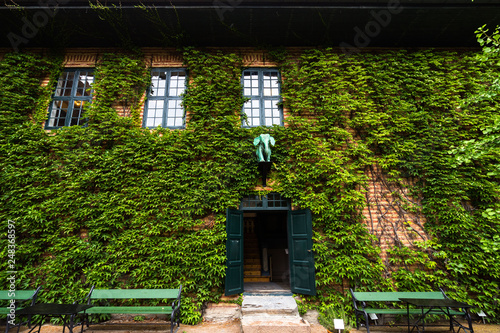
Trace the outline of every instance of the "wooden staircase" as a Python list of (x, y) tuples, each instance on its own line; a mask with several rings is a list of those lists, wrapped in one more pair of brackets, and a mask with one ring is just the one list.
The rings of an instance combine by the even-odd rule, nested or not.
[(245, 222), (244, 247), (244, 282), (270, 282), (270, 276), (265, 277), (261, 276), (262, 263), (261, 262), (257, 235), (256, 235), (253, 221)]

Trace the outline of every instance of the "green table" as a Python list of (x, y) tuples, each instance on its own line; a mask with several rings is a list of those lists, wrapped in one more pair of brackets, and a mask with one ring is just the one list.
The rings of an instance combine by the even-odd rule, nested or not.
[[(454, 330), (455, 325), (459, 327), (457, 333), (462, 329), (466, 331), (467, 329), (470, 333), (474, 333), (472, 326), (472, 322), (468, 310), (473, 306), (466, 303), (460, 302), (450, 299), (431, 299), (401, 298), (399, 299), (407, 304), (408, 324), (408, 332), (410, 333), (415, 330), (420, 333), (425, 331), (425, 324), (424, 320), (426, 315), (431, 312), (435, 313), (436, 311), (440, 311), (450, 319), (450, 330)], [(463, 313), (468, 323), (468, 327), (463, 326), (460, 322), (458, 322), (452, 313), (452, 308), (458, 308), (463, 309)], [(421, 314), (417, 321), (413, 323), (413, 325), (410, 324), (410, 304), (421, 309)], [(421, 322), (422, 330), (419, 327)]]
[[(68, 328), (69, 332), (73, 333), (73, 317), (77, 315), (78, 313), (86, 310), (92, 307), (92, 305), (84, 304), (67, 304), (45, 303), (39, 303), (16, 311), (16, 314), (23, 315), (40, 315), (44, 317), (39, 323), (39, 324), (30, 329), (29, 333), (33, 332), (38, 326), (38, 333), (39, 333), (45, 318), (50, 317), (60, 317), (63, 322), (63, 333), (64, 333), (66, 328)], [(83, 324), (82, 326), (82, 332), (83, 330)]]

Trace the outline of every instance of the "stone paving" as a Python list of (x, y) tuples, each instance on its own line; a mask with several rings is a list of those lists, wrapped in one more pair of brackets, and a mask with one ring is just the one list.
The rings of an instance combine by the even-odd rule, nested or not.
[[(177, 333), (241, 333), (241, 326), (239, 320), (234, 320), (223, 322), (204, 322), (197, 325), (181, 325)], [(144, 333), (169, 332), (165, 326), (160, 327), (152, 325), (146, 325), (146, 326), (130, 324), (116, 327), (107, 327), (104, 329), (100, 326), (94, 326), (84, 330), (84, 333)], [(500, 325), (477, 323), (473, 323), (474, 333), (500, 333)], [(388, 327), (375, 327), (370, 331), (373, 333), (406, 333), (408, 328), (402, 327), (398, 327), (394, 328)], [(48, 324), (42, 325), (41, 333), (62, 333), (62, 327)], [(328, 331), (320, 325), (316, 324), (311, 324), (311, 333), (327, 333)], [(436, 328), (427, 328), (426, 333), (442, 333), (451, 332), (445, 327), (438, 327)], [(366, 329), (362, 328), (359, 330), (353, 329), (349, 333), (366, 333)], [(28, 328), (23, 327), (20, 332), (28, 333)], [(75, 329), (75, 333), (79, 333), (80, 329)], [(3, 331), (5, 327), (0, 327)]]

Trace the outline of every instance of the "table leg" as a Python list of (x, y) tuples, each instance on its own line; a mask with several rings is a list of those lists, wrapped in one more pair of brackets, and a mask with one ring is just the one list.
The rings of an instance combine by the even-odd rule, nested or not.
[[(29, 329), (28, 333), (32, 333), (36, 328), (38, 325), (38, 333), (40, 333), (41, 329), (41, 327), (43, 323), (46, 318), (45, 315), (41, 321), (40, 319), (40, 322), (32, 327), (32, 329), (30, 326), (30, 331)], [(19, 333), (21, 325), (18, 326), (18, 330), (17, 332)]]
[(474, 333), (473, 327), (472, 326), (472, 322), (469, 311), (467, 310), (469, 309), (465, 309), (465, 316), (467, 321), (469, 325), (469, 327), (470, 333)]
[(472, 326), (472, 322), (471, 321), (470, 316), (467, 310), (465, 312), (465, 319), (467, 320), (468, 324), (469, 327), (466, 327), (460, 323), (456, 318), (455, 320), (454, 315), (453, 315), (449, 313), (449, 309), (447, 309), (447, 312), (443, 311), (447, 314), (450, 320), (450, 324), (452, 327), (453, 332), (455, 332), (454, 329), (455, 326), (458, 326), (459, 328), (456, 333), (459, 333), (462, 329), (465, 333), (467, 329), (470, 333), (474, 333)]
[(423, 307), (421, 308), (422, 318), (421, 316), (422, 320), (422, 324), (423, 328), (422, 331), (425, 331), (425, 320), (424, 309)]
[(409, 303), (407, 303), (407, 313), (408, 329), (408, 333), (411, 333), (410, 326), (410, 320), (409, 307)]
[(65, 333), (65, 331), (67, 324), (66, 326), (66, 321), (64, 317), (65, 316), (61, 316), (61, 320), (63, 321), (63, 333)]
[(66, 316), (62, 315), (61, 318), (63, 322), (63, 333), (64, 333), (67, 326), (69, 333), (73, 333), (73, 324), (72, 315), (68, 315), (70, 316), (69, 322), (69, 324), (67, 319), (66, 321)]
[[(410, 328), (410, 324), (408, 329), (409, 331), (409, 333), (413, 332), (416, 329), (417, 332), (420, 333), (425, 332), (425, 318), (427, 314), (431, 312), (434, 307), (431, 307), (427, 310), (423, 309), (425, 308), (421, 306), (419, 307), (421, 310), (421, 314), (419, 318), (411, 325), (411, 331)], [(419, 327), (421, 321), (422, 329), (421, 331)], [(407, 312), (409, 312), (409, 309), (407, 309)]]

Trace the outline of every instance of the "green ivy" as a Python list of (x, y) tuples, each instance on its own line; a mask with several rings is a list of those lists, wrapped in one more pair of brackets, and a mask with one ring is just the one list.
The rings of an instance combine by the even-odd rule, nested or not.
[[(150, 77), (143, 57), (139, 52), (102, 55), (96, 67), (93, 103), (85, 110), (86, 126), (71, 126), (46, 133), (43, 127), (52, 90), (61, 69), (61, 60), (25, 54), (8, 54), (0, 63), (0, 108), (2, 123), (0, 142), (0, 218), (5, 242), (8, 219), (16, 222), (16, 267), (20, 289), (45, 284), (39, 298), (46, 301), (72, 301), (85, 295), (91, 285), (108, 288), (165, 288), (183, 286), (182, 322), (189, 324), (200, 322), (203, 305), (219, 301), (223, 293), (226, 255), (225, 212), (228, 207), (237, 207), (242, 197), (249, 194), (265, 194), (271, 190), (261, 188), (252, 139), (262, 133), (271, 133), (276, 140), (269, 184), (299, 208), (309, 208), (313, 213), (314, 244), (318, 297), (304, 297), (300, 311), (315, 307), (327, 313), (333, 304), (342, 304), (334, 310), (352, 314), (347, 287), (374, 290), (431, 290), (442, 286), (456, 299), (470, 300), (496, 322), (499, 318), (499, 221), (491, 217), (498, 208), (498, 179), (488, 158), (460, 164), (452, 153), (462, 142), (483, 137), (482, 129), (498, 114), (498, 99), (478, 100), (464, 106), (463, 100), (483, 87), (487, 78), (499, 74), (495, 67), (475, 60), (474, 54), (434, 51), (363, 53), (347, 56), (328, 49), (307, 50), (295, 58), (282, 51), (274, 52), (284, 79), (282, 87), (283, 104), (287, 112), (286, 127), (241, 128), (241, 111), (244, 101), (240, 84), (242, 60), (237, 54), (186, 49), (181, 50), (190, 81), (183, 99), (187, 119), (186, 130), (141, 129), (140, 109)], [(403, 217), (416, 215), (426, 219), (423, 231), (414, 230), (404, 217), (394, 227), (410, 235), (424, 233), (408, 246), (393, 236), (386, 262), (381, 259), (381, 236), (367, 228), (373, 217), (364, 218), (369, 190), (375, 178), (387, 187)], [(0, 278), (8, 271), (5, 261), (0, 266)], [(402, 196), (400, 189), (408, 189), (409, 197)], [(6, 247), (0, 247), (0, 254), (6, 258)], [(50, 77), (49, 87), (39, 84)]]

